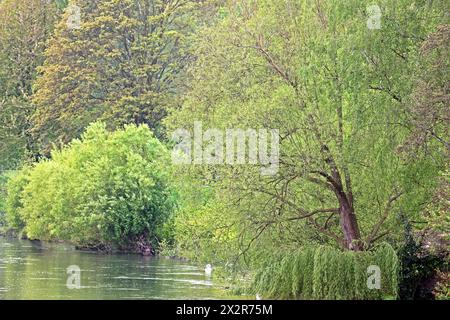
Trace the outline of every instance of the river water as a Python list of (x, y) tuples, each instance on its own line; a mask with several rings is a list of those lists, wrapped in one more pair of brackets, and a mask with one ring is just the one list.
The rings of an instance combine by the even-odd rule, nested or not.
[[(206, 276), (203, 269), (188, 263), (179, 260), (122, 254), (103, 255), (94, 253), (80, 252), (67, 245), (43, 244), (22, 240), (0, 238), (0, 299), (47, 299), (51, 300), (62, 299), (74, 299), (78, 300), (93, 299), (235, 299), (222, 287), (214, 283), (212, 279)], [(67, 273), (69, 267), (73, 270), (73, 274)]]

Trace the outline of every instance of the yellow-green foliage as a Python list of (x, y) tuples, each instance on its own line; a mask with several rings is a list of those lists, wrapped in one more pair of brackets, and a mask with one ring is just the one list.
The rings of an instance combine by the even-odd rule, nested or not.
[(29, 167), (23, 167), (20, 171), (16, 172), (12, 175), (8, 181), (6, 189), (7, 189), (6, 202), (6, 221), (8, 226), (19, 231), (24, 227), (24, 222), (20, 216), (19, 211), (23, 208), (21, 198), (24, 187), (28, 184), (29, 180), (28, 176), (30, 169)]
[(193, 260), (218, 263), (219, 262), (226, 263), (227, 259), (232, 252), (237, 252), (237, 242), (238, 232), (232, 221), (223, 213), (228, 211), (227, 206), (219, 201), (213, 201), (207, 204), (185, 205), (176, 215), (174, 226), (175, 239), (178, 246), (178, 250), (177, 254)]
[(5, 199), (6, 189), (6, 183), (8, 178), (6, 174), (2, 173), (0, 173), (0, 229), (4, 226), (6, 221), (5, 222), (6, 216), (5, 218), (6, 203)]
[(153, 135), (147, 126), (128, 126), (123, 130), (108, 132), (104, 124), (97, 123), (90, 126), (80, 140), (74, 140), (71, 144), (60, 151), (53, 151), (51, 160), (42, 161), (30, 168), (25, 168), (12, 178), (8, 184), (7, 219), (10, 226), (17, 229), (23, 228), (28, 237), (43, 240), (63, 239), (82, 245), (91, 246), (115, 244), (126, 246), (137, 237), (143, 236), (150, 241), (158, 239), (163, 231), (162, 226), (172, 212), (175, 199), (168, 182), (168, 151)]
[[(293, 299), (323, 299), (327, 300), (368, 299), (380, 299), (397, 296), (399, 262), (394, 250), (389, 244), (382, 244), (372, 251), (359, 252), (343, 251), (328, 246), (304, 247), (297, 251), (289, 254), (277, 254), (256, 274), (253, 284), (253, 289), (266, 297)], [(369, 289), (367, 284), (370, 274), (368, 270), (368, 266), (378, 266), (381, 271), (381, 289)]]
[(55, 28), (55, 34), (48, 43), (48, 48), (45, 52), (45, 62), (40, 69), (42, 75), (36, 80), (33, 101), (37, 107), (33, 117), (33, 132), (39, 136), (41, 147), (46, 151), (51, 148), (51, 143), (57, 141), (68, 143), (72, 138), (77, 137), (88, 124), (99, 119), (111, 125), (119, 126), (125, 123), (145, 123), (154, 129), (160, 129), (159, 122), (165, 115), (169, 107), (177, 105), (177, 95), (181, 90), (176, 81), (187, 63), (188, 47), (187, 35), (191, 32), (194, 16), (192, 11), (199, 1), (153, 0), (75, 0), (68, 4), (79, 6), (81, 13), (80, 28), (68, 28), (69, 11), (65, 13)]

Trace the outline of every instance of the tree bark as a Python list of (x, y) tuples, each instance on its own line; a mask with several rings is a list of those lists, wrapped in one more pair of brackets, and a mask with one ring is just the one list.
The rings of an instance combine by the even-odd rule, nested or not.
[(339, 205), (340, 223), (344, 237), (344, 242), (348, 250), (360, 251), (363, 249), (361, 241), (361, 237), (359, 227), (356, 216), (354, 212), (353, 205), (346, 195), (342, 192), (338, 197)]

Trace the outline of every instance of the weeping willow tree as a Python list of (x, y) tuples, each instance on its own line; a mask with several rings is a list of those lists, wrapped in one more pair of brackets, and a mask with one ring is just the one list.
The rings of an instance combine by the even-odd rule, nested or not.
[[(208, 191), (202, 201), (219, 201), (226, 204), (222, 214), (233, 228), (229, 235), (239, 248), (233, 255), (249, 256), (243, 260), (251, 264), (253, 250), (289, 250), (305, 243), (329, 244), (346, 250), (365, 251), (387, 238), (399, 239), (401, 231), (396, 215), (402, 210), (411, 217), (417, 217), (436, 186), (435, 180), (445, 163), (443, 155), (433, 149), (411, 161), (402, 157), (399, 148), (410, 136), (411, 125), (403, 107), (412, 91), (418, 56), (423, 41), (445, 19), (441, 12), (445, 2), (380, 1), (379, 6), (382, 13), (380, 28), (368, 28), (372, 13), (359, 1), (264, 1), (233, 2), (224, 8), (217, 25), (206, 27), (195, 42), (197, 62), (191, 69), (191, 89), (181, 109), (172, 114), (167, 123), (172, 129), (183, 128), (194, 131), (194, 121), (201, 121), (204, 131), (211, 128), (225, 130), (229, 128), (279, 129), (280, 146), (279, 169), (273, 176), (262, 176), (259, 168), (252, 165), (192, 166), (180, 167), (180, 177), (195, 177)], [(210, 230), (223, 229), (216, 219), (210, 219)], [(197, 190), (190, 194), (193, 202), (199, 201)], [(195, 210), (187, 220), (195, 221)]]
[[(343, 251), (329, 246), (306, 246), (288, 255), (276, 255), (266, 262), (257, 272), (252, 287), (253, 291), (263, 295), (268, 298), (297, 299), (324, 299), (328, 300), (371, 299), (395, 298), (397, 296), (399, 264), (395, 250), (389, 244), (382, 244), (373, 250), (364, 252)], [(375, 276), (374, 271), (380, 271), (379, 286), (371, 285), (371, 277)]]
[[(334, 1), (263, 0), (241, 2), (231, 1), (222, 9), (218, 22), (200, 32), (195, 43), (197, 61), (190, 70), (191, 88), (181, 109), (174, 112), (165, 123), (172, 129), (183, 128), (194, 133), (194, 122), (201, 122), (203, 129), (279, 129), (279, 171), (271, 176), (263, 176), (259, 167), (252, 164), (179, 166), (179, 176), (186, 188), (183, 196), (184, 206), (176, 219), (176, 238), (182, 255), (225, 264), (236, 270), (260, 269), (255, 281), (255, 292), (278, 298), (331, 299), (366, 299), (396, 296), (398, 261), (391, 247), (377, 245), (382, 241), (401, 242), (402, 228), (397, 216), (402, 211), (412, 219), (420, 218), (423, 209), (436, 187), (436, 178), (445, 166), (445, 157), (439, 149), (429, 148), (426, 153), (418, 152), (413, 160), (403, 155), (400, 148), (409, 139), (413, 127), (406, 106), (415, 86), (421, 45), (444, 22), (445, 1), (379, 1), (380, 28), (370, 27), (371, 12), (362, 1)], [(382, 275), (382, 289), (367, 290), (367, 268), (371, 265), (379, 265)], [(209, 141), (205, 138), (203, 151), (208, 152)], [(274, 251), (279, 254), (271, 260)]]

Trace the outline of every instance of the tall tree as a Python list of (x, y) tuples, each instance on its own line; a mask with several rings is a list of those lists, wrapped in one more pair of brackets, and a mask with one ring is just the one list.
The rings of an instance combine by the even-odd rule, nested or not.
[(414, 59), (424, 38), (442, 19), (441, 11), (445, 4), (439, 1), (430, 4), (423, 2), (397, 1), (395, 5), (388, 1), (380, 3), (379, 23), (372, 23), (371, 11), (359, 1), (283, 1), (265, 0), (240, 3), (230, 1), (224, 19), (217, 25), (204, 31), (199, 37), (197, 45), (199, 59), (193, 69), (192, 88), (182, 110), (173, 114), (169, 120), (173, 128), (191, 128), (194, 121), (202, 121), (204, 128), (269, 128), (280, 129), (281, 154), (279, 172), (272, 177), (260, 177), (259, 170), (231, 167), (204, 167), (199, 177), (221, 177), (207, 180), (228, 203), (230, 220), (241, 225), (242, 234), (236, 238), (242, 243), (241, 254), (258, 241), (277, 246), (294, 246), (307, 239), (323, 243), (333, 241), (343, 248), (357, 250), (369, 248), (378, 240), (385, 238), (396, 226), (394, 212), (402, 209), (413, 215), (420, 211), (420, 203), (428, 194), (428, 187), (442, 165), (442, 161), (432, 161), (428, 158), (413, 162), (404, 161), (397, 150), (409, 134), (405, 124), (407, 119), (401, 110), (406, 97), (411, 93), (413, 82), (410, 75), (415, 67)]
[[(120, 126), (126, 123), (147, 124), (161, 135), (160, 120), (165, 116), (168, 108), (177, 105), (180, 91), (179, 76), (190, 58), (187, 48), (189, 34), (192, 30), (195, 17), (191, 12), (202, 2), (194, 1), (166, 0), (106, 0), (98, 1), (79, 0), (69, 2), (69, 8), (58, 25), (55, 34), (46, 53), (46, 60), (36, 84), (37, 91), (33, 98), (37, 108), (35, 115), (33, 132), (39, 139), (44, 150), (50, 149), (52, 143), (65, 143), (78, 136), (89, 123), (98, 119), (106, 121), (110, 127)], [(73, 25), (78, 20), (79, 25)]]
[(24, 158), (25, 154), (33, 148), (33, 143), (29, 133), (30, 123), (29, 119), (34, 109), (28, 101), (33, 91), (32, 84), (36, 77), (36, 67), (41, 65), (44, 59), (43, 54), (47, 41), (51, 34), (58, 14), (58, 9), (54, 1), (40, 0), (5, 0), (0, 3), (0, 166), (5, 169), (14, 167)]

